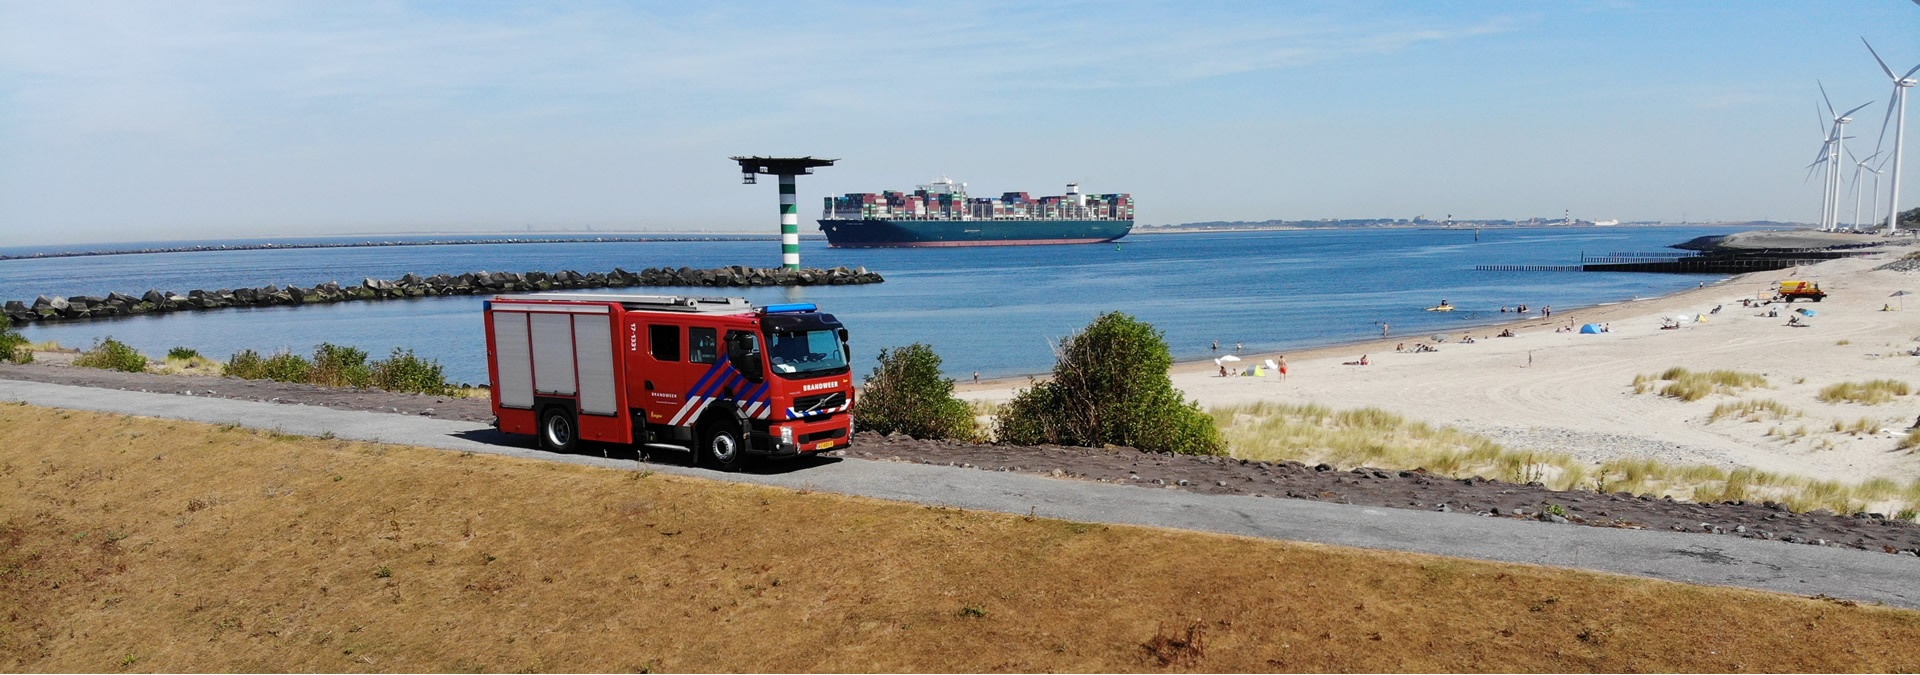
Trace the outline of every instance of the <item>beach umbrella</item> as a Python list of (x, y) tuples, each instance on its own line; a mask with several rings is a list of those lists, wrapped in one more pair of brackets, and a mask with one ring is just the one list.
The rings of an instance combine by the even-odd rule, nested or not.
[(1904, 310), (1904, 296), (1910, 295), (1912, 293), (1907, 290), (1897, 290), (1888, 297), (1898, 297), (1902, 299), (1900, 301), (1901, 305), (1901, 309)]
[(1224, 355), (1214, 360), (1217, 365), (1223, 365), (1228, 362), (1236, 362), (1242, 360), (1238, 357), (1230, 354), (1228, 355)]

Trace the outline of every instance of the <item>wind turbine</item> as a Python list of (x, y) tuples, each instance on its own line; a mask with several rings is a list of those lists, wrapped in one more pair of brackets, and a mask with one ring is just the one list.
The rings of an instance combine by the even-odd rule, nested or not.
[[(1837, 230), (1841, 170), (1839, 170), (1843, 149), (1845, 127), (1852, 121), (1852, 114), (1870, 105), (1870, 101), (1843, 113), (1834, 114), (1832, 140), (1828, 162), (1826, 210), (1823, 214), (1824, 220), (1822, 229), (1828, 231)], [(1818, 83), (1829, 114), (1834, 113), (1834, 109), (1824, 89), (1824, 85)], [(1896, 157), (1896, 168), (1899, 163)]]
[(1832, 203), (1832, 195), (1828, 188), (1828, 179), (1832, 171), (1831, 150), (1835, 142), (1835, 135), (1832, 128), (1827, 125), (1825, 114), (1822, 112), (1820, 102), (1815, 102), (1817, 123), (1824, 135), (1823, 143), (1815, 160), (1807, 166), (1807, 180), (1810, 180), (1816, 170), (1823, 171), (1822, 204), (1818, 226), (1820, 231), (1825, 231), (1830, 227), (1827, 219)]
[[(1872, 207), (1870, 210), (1870, 220), (1877, 226), (1879, 222), (1878, 211), (1878, 192), (1881, 180), (1882, 170), (1878, 168), (1868, 166), (1863, 168), (1875, 175), (1874, 182), (1873, 196), (1870, 201)], [(1880, 161), (1883, 167), (1888, 161), (1884, 158)]]
[(1860, 181), (1861, 173), (1876, 156), (1871, 154), (1864, 160), (1855, 157), (1850, 150), (1848, 154), (1849, 158), (1854, 159), (1854, 171), (1851, 179), (1855, 187), (1856, 197), (1856, 203), (1850, 229), (1856, 231), (1860, 229), (1860, 219), (1859, 219), (1863, 186)]
[(1893, 72), (1862, 36), (1862, 41), (1883, 71), (1892, 81), (1894, 89), (1893, 94), (1889, 101), (1887, 118), (1883, 118), (1881, 137), (1883, 141), (1887, 120), (1892, 118), (1896, 129), (1892, 158), (1892, 187), (1890, 191), (1888, 234), (1897, 233), (1900, 216), (1898, 208), (1901, 174), (1906, 90), (1920, 83), (1913, 76), (1920, 68), (1918, 64), (1904, 75), (1895, 76)]

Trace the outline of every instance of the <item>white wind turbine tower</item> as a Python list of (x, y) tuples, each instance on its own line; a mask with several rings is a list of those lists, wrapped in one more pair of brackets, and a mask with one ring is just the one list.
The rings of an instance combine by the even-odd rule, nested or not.
[[(1852, 114), (1870, 105), (1871, 100), (1844, 113), (1834, 114), (1833, 123), (1827, 166), (1826, 209), (1823, 215), (1822, 230), (1827, 231), (1837, 230), (1840, 182), (1841, 174), (1840, 167), (1843, 154), (1844, 132), (1846, 125), (1852, 121)], [(1818, 83), (1828, 111), (1831, 115), (1834, 110), (1822, 84)]]
[[(1878, 192), (1881, 180), (1882, 170), (1871, 166), (1864, 166), (1865, 170), (1875, 175), (1872, 196), (1869, 202), (1871, 206), (1869, 210), (1869, 222), (1879, 224), (1878, 208), (1879, 208)], [(1881, 162), (1882, 167), (1886, 164), (1887, 160), (1882, 157)]]
[(1832, 195), (1829, 189), (1829, 174), (1833, 171), (1831, 150), (1835, 142), (1835, 135), (1832, 127), (1828, 125), (1820, 103), (1815, 102), (1817, 123), (1824, 135), (1823, 143), (1815, 160), (1806, 167), (1808, 181), (1816, 170), (1823, 171), (1822, 196), (1822, 204), (1818, 226), (1820, 231), (1826, 231), (1829, 227), (1828, 217), (1832, 204)]
[(1860, 228), (1860, 216), (1861, 198), (1863, 194), (1863, 186), (1860, 179), (1862, 170), (1868, 170), (1869, 163), (1874, 159), (1876, 155), (1870, 155), (1864, 160), (1856, 158), (1850, 150), (1848, 154), (1849, 158), (1854, 159), (1854, 171), (1851, 179), (1855, 187), (1856, 197), (1856, 204), (1850, 228), (1857, 232)]
[(1898, 207), (1901, 175), (1906, 90), (1920, 83), (1913, 76), (1920, 68), (1918, 64), (1904, 75), (1896, 76), (1862, 36), (1863, 42), (1884, 72), (1893, 82), (1894, 91), (1888, 105), (1888, 118), (1884, 118), (1881, 135), (1883, 141), (1887, 119), (1894, 121), (1896, 131), (1892, 154), (1892, 186), (1890, 190), (1888, 230), (1889, 234), (1897, 232), (1900, 215)]

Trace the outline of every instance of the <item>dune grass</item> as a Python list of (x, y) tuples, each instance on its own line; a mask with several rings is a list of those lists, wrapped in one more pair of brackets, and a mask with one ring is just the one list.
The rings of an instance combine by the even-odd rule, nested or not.
[(1908, 396), (1912, 391), (1907, 383), (1889, 379), (1880, 379), (1862, 383), (1846, 382), (1838, 383), (1822, 388), (1816, 397), (1821, 401), (1831, 403), (1854, 403), (1866, 405), (1878, 405), (1888, 403), (1901, 396)]
[(921, 506), (619, 469), (303, 437), (162, 420), (0, 404), (0, 597), (8, 600), (7, 630), (0, 630), (0, 667), (8, 671), (383, 671), (758, 671), (1088, 671), (1725, 672), (1755, 670), (1843, 672), (1920, 670), (1920, 612), (1576, 571)]
[(1801, 416), (1800, 412), (1771, 399), (1744, 399), (1738, 401), (1717, 405), (1709, 417), (1709, 423), (1726, 418), (1735, 418), (1748, 422), (1760, 422), (1769, 419), (1781, 420)]
[[(1693, 501), (1775, 501), (1798, 511), (1825, 509), (1840, 513), (1871, 511), (1891, 514), (1920, 507), (1920, 478), (1903, 485), (1882, 477), (1855, 484), (1742, 469), (1730, 470), (1707, 465), (1667, 463), (1645, 458), (1618, 458), (1595, 465), (1558, 453), (1509, 450), (1485, 438), (1446, 427), (1438, 428), (1377, 409), (1335, 411), (1319, 405), (1255, 404), (1215, 408), (1210, 411), (1228, 442), (1230, 456), (1253, 460), (1328, 463), (1344, 468), (1367, 466), (1397, 470), (1423, 469), (1440, 475), (1462, 478), (1476, 476), (1518, 482), (1540, 482), (1554, 489), (1574, 489), (1664, 496)], [(1769, 431), (1769, 435), (1804, 436), (1812, 432), (1804, 424), (1795, 432)]]
[(1362, 466), (1397, 469), (1423, 468), (1436, 474), (1465, 477), (1475, 475), (1517, 482), (1542, 482), (1558, 490), (1582, 486), (1587, 472), (1584, 464), (1565, 454), (1512, 452), (1485, 438), (1446, 427), (1435, 427), (1375, 408), (1337, 411), (1315, 404), (1296, 405), (1263, 402), (1255, 404), (1214, 408), (1211, 412), (1229, 443), (1230, 455), (1244, 459), (1332, 464), (1348, 468)]
[(1633, 381), (1634, 393), (1644, 393), (1657, 390), (1660, 395), (1687, 401), (1697, 401), (1715, 393), (1736, 394), (1743, 390), (1770, 386), (1762, 375), (1728, 370), (1717, 370), (1697, 372), (1680, 367), (1672, 367), (1661, 373), (1637, 375)]

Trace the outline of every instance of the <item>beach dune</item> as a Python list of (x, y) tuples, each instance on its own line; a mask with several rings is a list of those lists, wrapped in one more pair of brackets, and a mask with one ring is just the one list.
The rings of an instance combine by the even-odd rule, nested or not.
[[(1221, 377), (1212, 362), (1178, 364), (1171, 372), (1175, 386), (1205, 407), (1261, 402), (1314, 403), (1337, 409), (1376, 407), (1419, 421), (1485, 435), (1512, 449), (1563, 452), (1594, 463), (1624, 456), (1742, 468), (1850, 482), (1884, 476), (1904, 481), (1920, 474), (1920, 455), (1896, 448), (1920, 414), (1920, 395), (1901, 396), (1879, 405), (1820, 401), (1821, 389), (1838, 383), (1890, 379), (1920, 387), (1920, 358), (1908, 353), (1920, 346), (1920, 297), (1906, 310), (1895, 291), (1920, 290), (1920, 277), (1908, 272), (1876, 269), (1906, 249), (1870, 257), (1835, 260), (1796, 269), (1753, 273), (1667, 297), (1553, 313), (1552, 319), (1530, 318), (1498, 326), (1453, 333), (1431, 353), (1398, 352), (1394, 346), (1432, 340), (1426, 334), (1288, 354), (1290, 377)], [(1697, 371), (1722, 369), (1762, 375), (1767, 386), (1687, 402), (1634, 388), (1636, 375), (1656, 375), (1675, 366)], [(1771, 298), (1779, 280), (1815, 280), (1830, 294), (1823, 302), (1742, 306)], [(1734, 416), (1709, 421), (1717, 405), (1746, 400), (1772, 400), (1791, 412), (1785, 418)], [(1004, 402), (1027, 382), (1021, 378), (960, 386), (963, 399)], [(1572, 330), (1591, 322), (1610, 331), (1591, 335)], [(1788, 324), (1800, 308), (1813, 311), (1801, 327)], [(1677, 317), (1685, 318), (1677, 330), (1660, 328)], [(1250, 355), (1241, 366), (1275, 356)], [(1514, 331), (1515, 337), (1494, 337), (1502, 328)], [(1347, 365), (1365, 355), (1370, 365)]]

